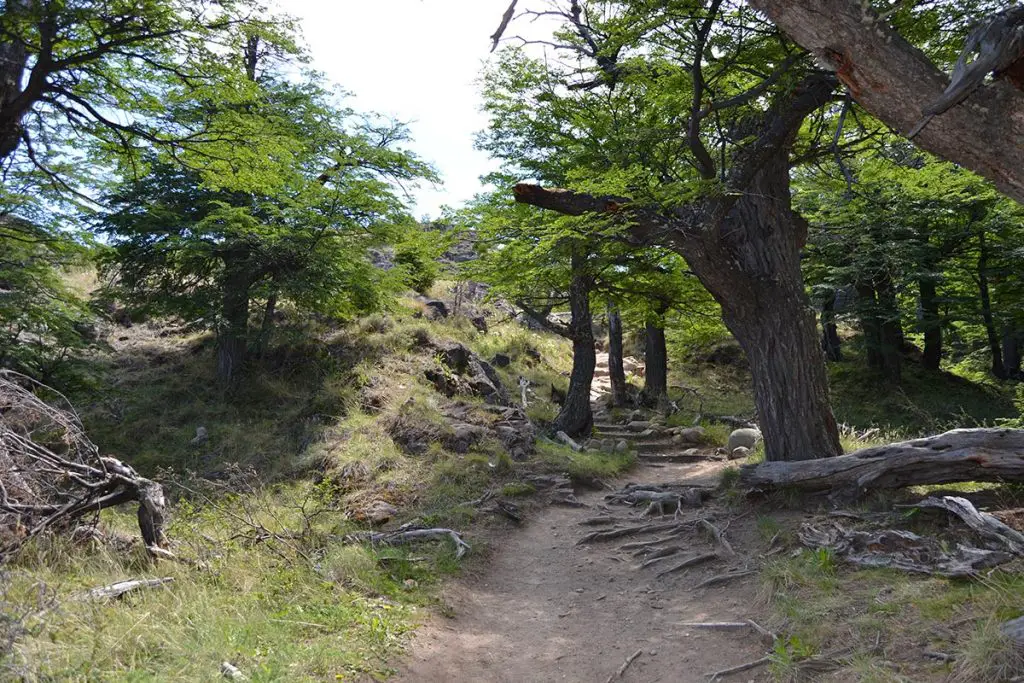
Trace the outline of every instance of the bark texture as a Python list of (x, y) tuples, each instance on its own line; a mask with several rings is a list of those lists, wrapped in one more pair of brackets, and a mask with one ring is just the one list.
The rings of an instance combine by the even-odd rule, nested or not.
[(572, 279), (569, 292), (570, 316), (569, 331), (573, 346), (573, 365), (566, 397), (552, 427), (554, 431), (562, 431), (571, 436), (588, 435), (592, 429), (593, 417), (590, 399), (591, 388), (596, 362), (595, 340), (593, 335), (592, 316), (589, 299), (592, 282), (586, 271), (586, 257), (575, 251), (572, 256)]
[(1024, 430), (1002, 428), (955, 429), (936, 436), (863, 449), (843, 456), (803, 463), (767, 462), (742, 469), (740, 481), (745, 486), (767, 488), (784, 486), (812, 492), (830, 491), (833, 498), (848, 500), (856, 499), (873, 490), (928, 484), (939, 484), (966, 481), (1024, 481)]
[[(922, 121), (924, 108), (939, 100), (950, 81), (924, 54), (904, 39), (861, 0), (751, 0), (751, 5), (762, 11), (794, 40), (832, 68), (859, 104), (895, 130), (907, 135)], [(1001, 79), (978, 87), (964, 102), (933, 118), (914, 139), (920, 147), (968, 168), (994, 182), (998, 189), (1024, 203), (1024, 119), (1024, 94)]]
[(665, 335), (665, 331), (661, 323), (647, 323), (645, 330), (645, 362), (644, 387), (641, 394), (641, 403), (647, 406), (657, 408), (667, 404), (667, 351)]
[(611, 389), (612, 403), (613, 407), (622, 407), (628, 404), (628, 393), (623, 361), (623, 337), (621, 316), (618, 311), (613, 305), (609, 305), (608, 314), (608, 329), (609, 341), (608, 366)]
[(939, 370), (941, 361), (943, 342), (938, 298), (935, 278), (925, 277), (919, 280), (919, 296), (921, 316), (919, 326), (924, 336), (924, 345), (922, 363), (925, 368), (932, 370)]

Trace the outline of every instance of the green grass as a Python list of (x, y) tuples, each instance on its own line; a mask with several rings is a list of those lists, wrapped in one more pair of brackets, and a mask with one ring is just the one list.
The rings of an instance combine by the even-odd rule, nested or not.
[(613, 453), (586, 451), (575, 452), (569, 447), (549, 441), (542, 440), (537, 443), (537, 458), (540, 463), (552, 470), (566, 473), (573, 481), (588, 485), (600, 480), (613, 478), (631, 469), (637, 463), (635, 454), (628, 452)]

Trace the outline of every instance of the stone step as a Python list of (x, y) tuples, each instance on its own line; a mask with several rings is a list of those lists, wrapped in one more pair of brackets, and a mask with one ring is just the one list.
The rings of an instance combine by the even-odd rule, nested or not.
[(681, 452), (658, 454), (650, 454), (638, 453), (637, 458), (639, 461), (650, 464), (665, 463), (690, 463), (717, 460), (709, 453), (705, 451), (694, 454), (689, 454)]

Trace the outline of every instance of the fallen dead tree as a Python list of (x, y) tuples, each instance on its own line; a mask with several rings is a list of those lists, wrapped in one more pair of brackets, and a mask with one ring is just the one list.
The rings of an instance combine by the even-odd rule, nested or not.
[[(160, 485), (139, 475), (129, 466), (115, 458), (100, 456), (98, 449), (86, 436), (80, 420), (67, 399), (57, 392), (16, 372), (0, 370), (0, 561), (10, 557), (30, 539), (44, 531), (63, 530), (71, 532), (79, 519), (104, 509), (132, 502), (138, 502), (138, 519), (143, 542), (152, 551), (161, 551), (166, 542), (164, 527), (165, 498)], [(54, 396), (53, 405), (40, 398), (40, 394)]]
[(461, 559), (471, 548), (462, 538), (458, 532), (447, 528), (431, 528), (429, 529), (419, 529), (399, 530), (391, 532), (362, 532), (349, 535), (346, 539), (353, 542), (367, 542), (373, 545), (385, 545), (392, 546), (431, 541), (450, 538), (456, 547), (456, 558)]
[(854, 500), (871, 490), (899, 488), (916, 485), (950, 483), (968, 481), (1024, 481), (1024, 430), (1003, 428), (955, 429), (936, 436), (862, 449), (846, 455), (812, 460), (766, 462), (741, 469), (740, 484), (747, 487), (766, 489), (784, 487), (816, 492), (828, 491), (834, 500)]

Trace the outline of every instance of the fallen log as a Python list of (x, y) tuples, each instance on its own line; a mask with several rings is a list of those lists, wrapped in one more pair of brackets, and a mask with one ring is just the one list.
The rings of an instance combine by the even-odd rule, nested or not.
[(829, 492), (833, 500), (854, 500), (871, 490), (899, 488), (916, 485), (950, 483), (966, 481), (1024, 481), (1024, 430), (1003, 428), (955, 429), (936, 436), (862, 449), (846, 455), (811, 460), (766, 462), (741, 468), (740, 484), (745, 487), (769, 489), (779, 487), (795, 488), (813, 492)]
[(929, 497), (911, 506), (917, 508), (935, 508), (945, 510), (957, 516), (976, 532), (983, 536), (998, 542), (1017, 555), (1024, 555), (1024, 534), (1008, 526), (990, 514), (978, 511), (971, 502), (961, 497), (946, 496), (941, 498)]

